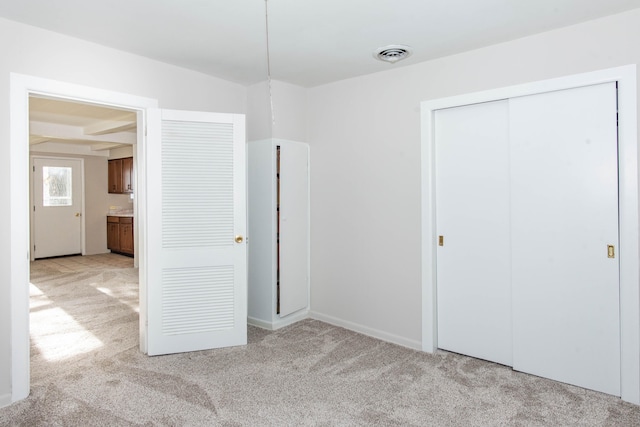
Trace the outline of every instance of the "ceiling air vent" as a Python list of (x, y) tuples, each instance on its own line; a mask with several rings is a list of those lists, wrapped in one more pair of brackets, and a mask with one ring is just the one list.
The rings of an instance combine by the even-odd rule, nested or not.
[(409, 46), (401, 45), (389, 45), (376, 49), (373, 54), (374, 57), (382, 61), (393, 63), (406, 58), (412, 54), (412, 50)]

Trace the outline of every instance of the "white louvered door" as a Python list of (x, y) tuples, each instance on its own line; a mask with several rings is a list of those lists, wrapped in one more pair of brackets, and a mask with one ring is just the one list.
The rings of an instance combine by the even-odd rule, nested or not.
[(246, 320), (247, 305), (246, 248), (245, 124), (244, 115), (161, 110), (153, 109), (148, 113), (147, 174), (147, 278), (146, 282), (147, 350), (149, 355), (168, 354), (246, 344), (247, 335)]

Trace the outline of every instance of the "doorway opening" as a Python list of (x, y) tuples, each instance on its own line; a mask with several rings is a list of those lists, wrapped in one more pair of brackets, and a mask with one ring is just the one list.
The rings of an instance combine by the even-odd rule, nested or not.
[[(139, 322), (138, 271), (134, 266), (135, 230), (134, 199), (137, 179), (133, 163), (137, 138), (137, 114), (129, 110), (56, 98), (30, 95), (29, 99), (30, 205), (30, 323), (32, 384), (49, 380), (58, 373), (64, 373), (87, 358), (96, 359), (135, 346), (138, 339), (137, 326)], [(124, 158), (127, 163), (126, 187), (111, 188), (108, 184), (114, 180), (111, 165), (121, 163)], [(130, 257), (115, 254), (121, 250), (106, 238), (114, 225), (117, 243), (126, 240), (131, 248)], [(120, 225), (109, 222), (111, 218), (129, 221), (119, 234)], [(118, 171), (120, 181), (124, 174), (121, 167)]]
[[(139, 255), (134, 259), (140, 266), (139, 285), (141, 296), (140, 300), (144, 302), (145, 277), (144, 273), (146, 265), (144, 256), (145, 244), (144, 236), (146, 213), (144, 207), (145, 191), (144, 193), (145, 137), (142, 128), (145, 122), (146, 109), (157, 107), (157, 100), (46, 79), (11, 73), (10, 78), (10, 108), (11, 116), (10, 139), (11, 147), (10, 190), (11, 200), (10, 213), (12, 228), (10, 237), (11, 255), (11, 303), (12, 311), (11, 334), (11, 347), (12, 403), (25, 398), (29, 395), (30, 375), (29, 299), (29, 276), (31, 254), (30, 245), (30, 216), (25, 210), (25, 206), (29, 206), (29, 173), (25, 166), (29, 164), (30, 147), (29, 102), (31, 97), (44, 98), (129, 111), (135, 115), (138, 125), (135, 140), (136, 144), (131, 146), (135, 153), (139, 189), (134, 200), (134, 214), (139, 221), (138, 233), (140, 237), (136, 243)], [(145, 331), (140, 329), (140, 347), (143, 353), (146, 349)], [(140, 304), (141, 319), (146, 312), (144, 304)]]
[[(137, 116), (135, 111), (107, 106), (50, 97), (29, 95), (29, 139), (31, 195), (30, 242), (31, 260), (74, 253), (93, 254), (106, 252), (105, 243), (105, 227), (100, 226), (100, 218), (107, 212), (112, 214), (133, 216), (135, 189), (137, 180), (134, 165), (137, 137)], [(120, 165), (119, 170), (112, 170), (112, 165)], [(126, 177), (126, 188), (121, 187)], [(122, 163), (127, 165), (126, 172), (122, 167)]]

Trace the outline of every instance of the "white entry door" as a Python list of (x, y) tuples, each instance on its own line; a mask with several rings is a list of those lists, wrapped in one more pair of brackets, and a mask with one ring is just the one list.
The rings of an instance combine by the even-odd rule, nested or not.
[(246, 344), (247, 332), (247, 306), (246, 243), (245, 124), (244, 115), (190, 112), (148, 109), (148, 129), (146, 173), (147, 211), (147, 296), (147, 350), (149, 355), (183, 352)]
[(620, 345), (618, 235), (617, 128), (616, 85), (609, 83), (439, 111), (435, 115), (437, 168), (436, 181), (436, 217), (438, 234), (443, 236), (443, 245), (437, 248), (438, 340), (442, 348), (511, 365), (517, 370), (620, 396)]
[(63, 159), (34, 157), (32, 166), (33, 222), (33, 259), (82, 253), (82, 198), (83, 194), (82, 183), (82, 161), (78, 159)]

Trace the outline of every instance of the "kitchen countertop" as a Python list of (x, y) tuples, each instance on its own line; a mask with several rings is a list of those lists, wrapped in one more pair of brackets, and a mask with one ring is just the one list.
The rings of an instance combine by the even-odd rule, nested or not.
[(134, 216), (132, 212), (109, 212), (108, 211), (107, 216), (124, 217), (132, 217)]

